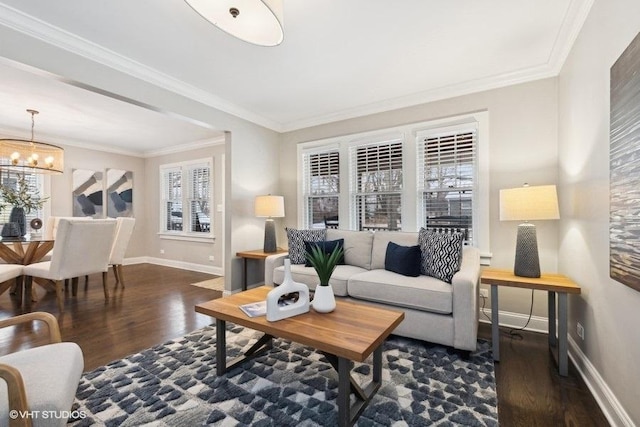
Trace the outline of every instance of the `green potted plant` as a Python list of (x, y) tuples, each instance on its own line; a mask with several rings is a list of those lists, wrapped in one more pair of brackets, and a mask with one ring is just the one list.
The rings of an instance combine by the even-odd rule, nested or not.
[(315, 270), (318, 276), (320, 282), (315, 290), (313, 302), (313, 310), (323, 313), (327, 313), (333, 311), (336, 305), (332, 288), (329, 281), (337, 265), (343, 257), (344, 253), (344, 248), (340, 245), (336, 245), (331, 252), (326, 252), (320, 241), (318, 244), (311, 244), (309, 249), (305, 255), (310, 264)]
[(30, 213), (31, 211), (41, 209), (48, 198), (42, 198), (37, 190), (30, 191), (28, 181), (22, 176), (18, 176), (16, 188), (6, 185), (0, 185), (0, 192), (3, 202), (0, 206), (0, 212), (8, 205), (12, 206), (9, 222), (17, 223), (20, 231), (20, 236), (26, 235), (26, 214)]

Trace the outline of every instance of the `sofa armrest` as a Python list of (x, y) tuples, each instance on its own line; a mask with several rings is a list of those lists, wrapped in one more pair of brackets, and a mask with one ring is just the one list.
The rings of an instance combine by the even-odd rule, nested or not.
[(478, 320), (479, 312), (478, 301), (480, 274), (480, 254), (477, 248), (467, 246), (463, 248), (463, 256), (460, 270), (454, 276), (452, 281), (453, 291), (454, 344), (455, 348), (473, 351), (476, 350), (477, 344)]
[(284, 266), (284, 260), (289, 256), (288, 253), (277, 254), (268, 256), (265, 260), (265, 272), (264, 276), (266, 285), (273, 285), (273, 275), (274, 269), (280, 266)]

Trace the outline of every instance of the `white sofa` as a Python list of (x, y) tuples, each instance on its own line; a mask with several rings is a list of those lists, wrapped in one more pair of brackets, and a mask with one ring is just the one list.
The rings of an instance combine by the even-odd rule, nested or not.
[[(411, 277), (385, 270), (385, 256), (389, 241), (404, 246), (418, 245), (418, 233), (380, 231), (374, 232), (327, 229), (326, 240), (344, 239), (345, 265), (337, 265), (330, 281), (335, 295), (368, 304), (404, 311), (406, 317), (393, 333), (399, 335), (445, 345), (461, 350), (472, 351), (476, 350), (478, 323), (478, 301), (480, 270), (479, 250), (468, 246), (464, 247), (460, 270), (454, 275), (451, 283), (423, 275)], [(288, 254), (280, 254), (267, 257), (265, 263), (265, 284), (281, 284), (284, 276), (284, 260)], [(315, 270), (302, 264), (291, 264), (292, 279), (307, 284), (313, 291), (318, 282)]]

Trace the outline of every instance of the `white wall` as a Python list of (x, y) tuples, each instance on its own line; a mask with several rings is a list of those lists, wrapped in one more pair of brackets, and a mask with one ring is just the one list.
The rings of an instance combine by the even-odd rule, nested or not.
[[(609, 94), (610, 68), (640, 30), (640, 2), (636, 0), (596, 0), (584, 26), (559, 77), (559, 173), (561, 210), (566, 213), (561, 220), (559, 250), (559, 271), (570, 276), (582, 286), (582, 296), (570, 299), (570, 333), (577, 346), (574, 350), (579, 365), (591, 383), (614, 424), (623, 425), (640, 425), (640, 327), (640, 293), (609, 278)], [(577, 321), (585, 327), (585, 341), (581, 340), (575, 333)]]
[[(145, 159), (131, 156), (87, 149), (74, 146), (62, 146), (65, 150), (65, 167), (64, 174), (50, 175), (51, 189), (50, 205), (51, 209), (50, 214), (56, 216), (73, 216), (73, 204), (72, 191), (73, 187), (72, 174), (72, 169), (86, 169), (105, 172), (106, 169), (113, 168), (133, 171), (133, 195), (134, 217), (139, 219), (145, 217), (146, 195), (147, 182), (145, 175)], [(137, 257), (146, 255), (146, 248), (144, 244), (145, 227), (137, 220), (133, 235), (126, 253), (126, 257)]]
[[(492, 266), (512, 269), (514, 260), (517, 222), (499, 222), (499, 189), (521, 186), (525, 181), (532, 185), (557, 183), (557, 81), (553, 78), (450, 99), (292, 132), (283, 135), (283, 143), (280, 149), (281, 164), (288, 166), (281, 169), (281, 187), (285, 196), (287, 214), (285, 220), (287, 226), (296, 227), (297, 209), (296, 143), (420, 122), (484, 110), (489, 114), (490, 219), (490, 248), (493, 255)], [(541, 267), (545, 272), (557, 272), (557, 237), (558, 225), (555, 220), (537, 223)], [(500, 310), (529, 314), (530, 294), (526, 290), (505, 288), (500, 290)], [(536, 297), (534, 315), (546, 317), (546, 295), (540, 292)]]
[[(184, 265), (195, 264), (206, 267), (205, 271), (211, 271), (217, 274), (222, 274), (224, 270), (223, 260), (224, 244), (223, 212), (217, 209), (218, 205), (224, 206), (224, 164), (225, 144), (220, 144), (192, 150), (156, 156), (145, 159), (147, 202), (144, 222), (147, 229), (145, 235), (147, 251), (145, 255), (154, 258), (172, 261), (172, 265)], [(213, 199), (211, 203), (210, 217), (212, 221), (212, 230), (215, 240), (195, 241), (162, 239), (158, 234), (160, 221), (160, 180), (159, 169), (161, 165), (199, 159), (213, 159)], [(214, 260), (210, 261), (208, 256), (213, 256)]]

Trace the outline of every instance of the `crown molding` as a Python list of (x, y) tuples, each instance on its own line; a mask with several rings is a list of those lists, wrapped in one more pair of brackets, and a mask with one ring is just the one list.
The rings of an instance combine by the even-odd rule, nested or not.
[(281, 124), (245, 109), (226, 100), (122, 55), (53, 25), (4, 4), (0, 3), (0, 24), (19, 32), (49, 44), (73, 53), (164, 89), (186, 97), (232, 115), (278, 132), (281, 132)]
[(529, 68), (480, 79), (471, 80), (459, 84), (442, 87), (405, 96), (386, 100), (340, 111), (333, 113), (308, 119), (290, 122), (283, 126), (283, 132), (287, 132), (354, 118), (381, 113), (388, 111), (417, 106), (423, 104), (504, 87), (556, 76), (557, 74), (549, 65), (545, 64), (537, 67)]
[(546, 63), (537, 66), (491, 76), (486, 78), (470, 80), (462, 83), (429, 90), (401, 97), (386, 100), (307, 119), (294, 121), (284, 124), (281, 132), (288, 132), (335, 122), (423, 104), (504, 87), (557, 76), (560, 72), (587, 18), (593, 4), (594, 0), (571, 0), (561, 26), (548, 59)]
[(173, 92), (253, 123), (281, 133), (384, 112), (494, 89), (541, 79), (557, 76), (565, 62), (595, 0), (571, 0), (547, 62), (536, 66), (421, 92), (304, 119), (281, 123), (245, 109), (208, 92), (133, 60), (6, 5), (0, 3), (0, 24), (50, 44)]
[(143, 153), (143, 157), (147, 158), (151, 157), (155, 157), (163, 155), (173, 154), (207, 147), (215, 146), (224, 145), (226, 140), (224, 135), (213, 138), (209, 138), (202, 140), (186, 144), (182, 144), (157, 150), (147, 151)]

